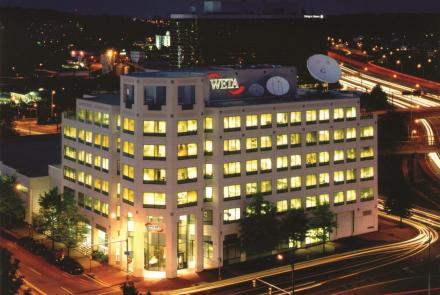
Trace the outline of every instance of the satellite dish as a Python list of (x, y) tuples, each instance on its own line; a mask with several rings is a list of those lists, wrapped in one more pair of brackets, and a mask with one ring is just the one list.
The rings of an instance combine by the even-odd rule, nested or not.
[(307, 62), (307, 66), (308, 70), (312, 77), (319, 81), (327, 83), (334, 83), (338, 82), (341, 76), (341, 70), (338, 63), (334, 59), (322, 54), (317, 54), (308, 58)]
[(259, 97), (263, 95), (265, 91), (264, 87), (261, 85), (256, 83), (249, 85), (248, 92), (253, 96)]
[(279, 76), (274, 76), (270, 78), (269, 78), (266, 83), (266, 88), (270, 94), (277, 96), (281, 96), (287, 94), (290, 88), (289, 82), (284, 78)]

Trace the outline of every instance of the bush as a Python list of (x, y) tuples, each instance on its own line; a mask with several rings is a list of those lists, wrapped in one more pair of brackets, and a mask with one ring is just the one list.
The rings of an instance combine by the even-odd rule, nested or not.
[(108, 263), (108, 255), (104, 253), (101, 251), (97, 250), (93, 250), (92, 253), (92, 259), (103, 263)]

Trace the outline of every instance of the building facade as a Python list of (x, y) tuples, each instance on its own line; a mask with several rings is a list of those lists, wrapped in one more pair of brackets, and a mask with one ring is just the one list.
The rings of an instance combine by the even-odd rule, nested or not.
[[(239, 222), (247, 205), (255, 194), (260, 193), (268, 200), (274, 203), (281, 214), (291, 208), (302, 208), (308, 212), (320, 204), (328, 203), (337, 217), (337, 228), (330, 238), (335, 239), (377, 230), (377, 128), (376, 117), (363, 118), (360, 112), (359, 98), (349, 93), (322, 93), (296, 90), (296, 72), (294, 68), (278, 67), (252, 67), (248, 68), (214, 68), (186, 71), (135, 73), (121, 77), (121, 92), (119, 96), (102, 96), (77, 99), (76, 114), (65, 114), (63, 118), (63, 172), (62, 187), (74, 193), (83, 212), (89, 219), (89, 232), (86, 244), (109, 254), (109, 263), (133, 272), (137, 276), (164, 276), (172, 278), (185, 271), (199, 271), (246, 259), (239, 247)], [(313, 229), (305, 243), (314, 243)], [(284, 246), (292, 248), (294, 240)]]

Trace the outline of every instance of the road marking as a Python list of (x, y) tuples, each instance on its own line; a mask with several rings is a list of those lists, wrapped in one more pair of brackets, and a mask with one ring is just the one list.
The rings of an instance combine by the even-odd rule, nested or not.
[(30, 286), (33, 290), (38, 292), (40, 294), (45, 295), (49, 295), (37, 287), (33, 284), (28, 281), (29, 280), (23, 279), (23, 281), (24, 281), (26, 285)]
[(35, 273), (39, 275), (43, 275), (42, 274), (34, 269), (35, 268), (29, 267), (30, 270)]
[(68, 293), (73, 295), (74, 293), (67, 289), (61, 286), (60, 288)]

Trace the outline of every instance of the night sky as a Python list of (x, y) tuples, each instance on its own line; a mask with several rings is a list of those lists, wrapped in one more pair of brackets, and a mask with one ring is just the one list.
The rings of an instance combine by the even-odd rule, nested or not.
[[(110, 14), (134, 16), (147, 16), (160, 15), (165, 16), (171, 13), (189, 13), (191, 8), (200, 11), (201, 4), (201, 0), (94, 0), (1, 0), (0, 4), (5, 5), (38, 8), (47, 8), (72, 12), (77, 12), (83, 14)], [(370, 13), (401, 12), (429, 12), (440, 13), (440, 0), (296, 0), (298, 7), (303, 8), (309, 13), (326, 14)]]

